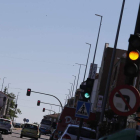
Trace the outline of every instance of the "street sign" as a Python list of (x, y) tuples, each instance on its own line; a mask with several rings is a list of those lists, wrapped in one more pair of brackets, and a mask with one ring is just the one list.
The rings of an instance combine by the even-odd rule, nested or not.
[(89, 118), (91, 105), (89, 102), (79, 101), (78, 101), (76, 110), (75, 114), (75, 118), (76, 117), (87, 119)]
[(26, 122), (29, 122), (29, 119), (26, 119)]
[(112, 110), (117, 114), (121, 116), (127, 116), (132, 114), (136, 111), (140, 104), (140, 96), (138, 90), (132, 86), (127, 85), (124, 85), (117, 87), (111, 92), (109, 100), (110, 105)]

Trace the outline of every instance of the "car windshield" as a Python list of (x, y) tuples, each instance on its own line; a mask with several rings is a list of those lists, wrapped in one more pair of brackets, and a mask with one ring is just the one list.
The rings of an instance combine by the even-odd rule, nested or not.
[(30, 124), (25, 124), (24, 127), (25, 128), (36, 130), (38, 129), (38, 127), (34, 125)]
[[(94, 139), (96, 138), (96, 136), (95, 132), (82, 128), (81, 131), (81, 135), (80, 136), (85, 138)], [(78, 128), (76, 127), (69, 127), (67, 132), (70, 134), (75, 135), (79, 134), (78, 133)]]
[(51, 121), (49, 120), (42, 119), (41, 124), (51, 125)]
[(8, 120), (0, 119), (0, 124), (10, 124), (10, 121)]

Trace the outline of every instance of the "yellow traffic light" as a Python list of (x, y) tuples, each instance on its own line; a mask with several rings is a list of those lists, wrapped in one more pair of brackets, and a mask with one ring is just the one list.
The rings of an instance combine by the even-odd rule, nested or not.
[(132, 60), (137, 60), (139, 57), (139, 53), (136, 51), (131, 51), (129, 54), (129, 58)]

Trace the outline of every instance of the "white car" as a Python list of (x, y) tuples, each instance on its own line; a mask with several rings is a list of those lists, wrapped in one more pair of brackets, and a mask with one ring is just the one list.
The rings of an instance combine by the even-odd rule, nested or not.
[(2, 133), (7, 133), (8, 135), (8, 133), (12, 134), (13, 125), (11, 120), (6, 119), (4, 118), (0, 118), (0, 131), (2, 131)]
[[(67, 140), (65, 139), (70, 140), (76, 140), (77, 138), (78, 131), (79, 127), (78, 125), (73, 125), (69, 124), (59, 139), (60, 140)], [(80, 138), (78, 139), (83, 140), (92, 140), (90, 139), (95, 140), (96, 140), (96, 131), (90, 128), (84, 127), (82, 127), (81, 132)]]

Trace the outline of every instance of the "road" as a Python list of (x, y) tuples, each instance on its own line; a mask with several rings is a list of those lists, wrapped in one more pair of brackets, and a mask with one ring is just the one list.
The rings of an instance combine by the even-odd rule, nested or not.
[[(19, 130), (13, 130), (13, 133), (11, 134), (6, 135), (8, 134), (2, 134), (2, 136), (4, 139), (5, 140), (36, 140), (32, 138), (25, 138), (27, 137), (20, 138), (20, 135), (21, 131)], [(49, 136), (47, 136), (41, 135), (41, 138), (37, 139), (40, 140), (48, 140), (49, 138)]]

